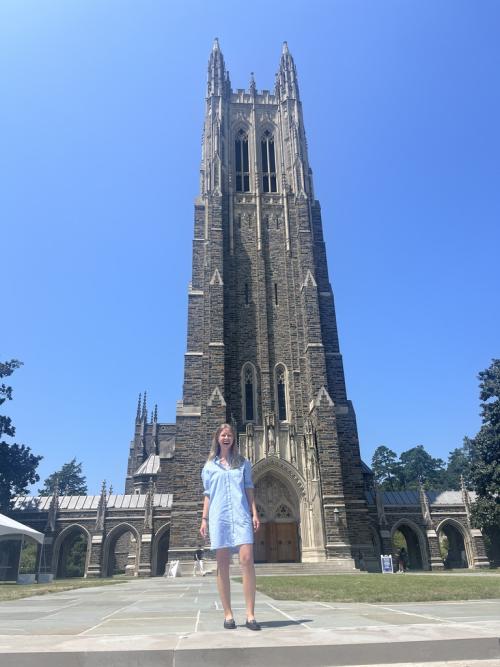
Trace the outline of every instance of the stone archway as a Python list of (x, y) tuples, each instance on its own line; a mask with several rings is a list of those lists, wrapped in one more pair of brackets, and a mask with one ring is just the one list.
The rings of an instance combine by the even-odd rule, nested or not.
[(86, 576), (90, 554), (91, 540), (88, 530), (79, 524), (74, 524), (64, 529), (57, 537), (54, 546), (52, 565), (52, 571), (56, 578), (73, 578)]
[(170, 522), (161, 527), (156, 533), (153, 540), (152, 561), (152, 565), (151, 572), (152, 576), (163, 576), (168, 562), (168, 554), (170, 534)]
[(255, 537), (254, 550), (254, 557), (256, 562), (300, 562), (300, 505), (298, 495), (287, 480), (274, 470), (267, 468), (257, 479), (255, 485), (256, 502), (261, 522), (261, 526)]
[(124, 523), (114, 527), (106, 537), (103, 552), (103, 561), (102, 576), (107, 577), (111, 577), (117, 574), (127, 574), (131, 576), (137, 576), (138, 572), (140, 541), (140, 537), (136, 529), (132, 524)]
[(473, 560), (472, 548), (462, 525), (450, 519), (445, 519), (436, 529), (442, 553), (445, 568), (450, 569), (460, 569), (469, 568)]
[(400, 533), (404, 539), (405, 546), (408, 556), (407, 565), (410, 570), (418, 570), (429, 569), (426, 549), (424, 540), (421, 532), (416, 524), (406, 519), (402, 519), (396, 523), (392, 530), (392, 541), (394, 552), (394, 562), (397, 567), (399, 546), (395, 547), (395, 536), (396, 532)]

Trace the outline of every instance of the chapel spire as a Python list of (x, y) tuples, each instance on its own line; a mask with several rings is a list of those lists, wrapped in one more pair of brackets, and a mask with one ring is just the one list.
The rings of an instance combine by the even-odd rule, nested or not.
[(288, 48), (287, 41), (283, 42), (282, 51), (280, 62), (280, 66), (277, 78), (277, 85), (280, 96), (282, 99), (289, 98), (300, 100), (297, 74), (295, 64), (292, 56)]
[(138, 424), (141, 420), (141, 407), (142, 393), (139, 393), (137, 408), (136, 417), (136, 421)]
[(207, 97), (214, 96), (224, 97), (230, 87), (229, 74), (226, 69), (223, 55), (220, 49), (218, 38), (215, 38), (209, 60), (207, 86)]

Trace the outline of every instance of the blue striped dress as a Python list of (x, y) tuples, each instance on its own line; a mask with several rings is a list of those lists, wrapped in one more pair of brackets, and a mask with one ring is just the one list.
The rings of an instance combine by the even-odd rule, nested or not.
[(209, 513), (209, 533), (212, 550), (223, 548), (229, 548), (234, 550), (242, 544), (253, 544), (253, 523), (245, 489), (254, 487), (252, 480), (251, 463), (246, 458), (239, 468), (224, 468), (218, 457), (206, 463), (202, 471), (202, 478), (204, 489), (204, 494), (210, 498)]

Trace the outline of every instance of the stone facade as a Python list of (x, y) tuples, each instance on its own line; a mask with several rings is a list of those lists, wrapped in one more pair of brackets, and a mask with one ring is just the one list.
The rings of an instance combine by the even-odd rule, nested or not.
[[(333, 568), (379, 570), (379, 553), (392, 553), (392, 534), (402, 526), (416, 566), (426, 569), (443, 567), (437, 534), (446, 528), (456, 553), (464, 551), (468, 567), (485, 566), (483, 539), (468, 524), (467, 498), (459, 494), (446, 504), (429, 498), (423, 491), (397, 498), (373, 490), (370, 472), (361, 461), (354, 409), (347, 396), (337, 330), (333, 292), (329, 281), (320, 205), (315, 199), (295, 63), (284, 43), (274, 91), (257, 91), (253, 76), (248, 90), (232, 89), (219, 44), (216, 39), (209, 60), (199, 197), (195, 200), (191, 282), (188, 289), (188, 326), (182, 399), (178, 402), (175, 424), (159, 423), (156, 406), (149, 415), (145, 397), (139, 397), (134, 436), (130, 446), (124, 500), (117, 503), (102, 494), (80, 507), (57, 505), (57, 518), (51, 517), (48, 537), (54, 541), (46, 560), (57, 574), (58, 544), (76, 522), (88, 537), (87, 575), (104, 576), (112, 571), (110, 555), (133, 575), (161, 574), (167, 558), (191, 562), (199, 540), (202, 500), (201, 471), (208, 453), (213, 432), (221, 422), (231, 422), (237, 431), (240, 450), (252, 462), (258, 509), (263, 523), (254, 545), (256, 561), (329, 562)], [(35, 518), (25, 514), (24, 520), (37, 527)]]
[[(64, 577), (67, 553), (75, 537), (81, 536), (85, 544), (85, 559), (83, 575), (87, 577), (103, 577), (121, 573), (131, 576), (163, 576), (168, 565), (170, 534), (172, 519), (172, 496), (168, 494), (141, 493), (125, 495), (107, 494), (104, 488), (100, 496), (69, 496), (46, 498), (21, 497), (16, 499), (12, 517), (46, 534), (40, 569), (42, 575)], [(395, 566), (398, 556), (393, 539), (396, 531), (402, 532), (406, 539), (410, 570), (439, 570), (446, 566), (452, 568), (486, 568), (488, 564), (481, 532), (470, 527), (468, 509), (470, 502), (467, 491), (425, 492), (426, 502), (422, 502), (421, 491), (383, 492), (373, 489), (368, 472), (365, 477), (370, 489), (365, 492), (370, 541), (377, 558), (376, 567), (365, 562), (363, 552), (354, 555), (355, 568), (379, 571), (380, 554), (392, 554)], [(257, 537), (254, 550), (257, 561), (301, 561), (301, 546), (287, 527), (300, 525), (300, 532), (321, 530), (321, 523), (313, 516), (303, 518), (298, 497), (284, 480), (289, 469), (280, 470), (281, 462), (277, 457), (269, 467), (264, 459), (255, 465), (256, 487), (259, 500), (259, 513), (267, 529)], [(449, 547), (446, 562), (440, 557), (439, 540), (447, 537)], [(290, 538), (291, 546), (285, 538), (274, 552), (272, 545), (278, 536)], [(184, 563), (184, 573), (192, 573), (192, 555)], [(326, 560), (325, 565), (331, 564), (333, 569), (340, 569), (343, 563)], [(300, 479), (293, 480), (300, 488)]]
[[(469, 493), (464, 488), (460, 491), (437, 492), (424, 490), (399, 492), (381, 492), (373, 488), (365, 494), (368, 500), (370, 529), (375, 550), (380, 554), (391, 554), (395, 563), (397, 562), (397, 552), (393, 540), (396, 531), (403, 533), (407, 543), (411, 569), (420, 570), (441, 570), (445, 568), (484, 568), (489, 566), (482, 534), (479, 530), (471, 528), (469, 511), (470, 503)], [(439, 544), (444, 538), (448, 541), (448, 559), (443, 560)]]
[(100, 496), (58, 496), (56, 491), (53, 497), (17, 497), (11, 516), (18, 517), (24, 523), (45, 534), (43, 550), (40, 556), (40, 573), (55, 576), (64, 576), (64, 546), (77, 535), (83, 537), (86, 552), (84, 576), (93, 577), (106, 577), (120, 572), (135, 576), (148, 576), (163, 575), (168, 559), (168, 545), (171, 517), (172, 495), (153, 493), (151, 488), (147, 494), (120, 495), (107, 492), (104, 486)]

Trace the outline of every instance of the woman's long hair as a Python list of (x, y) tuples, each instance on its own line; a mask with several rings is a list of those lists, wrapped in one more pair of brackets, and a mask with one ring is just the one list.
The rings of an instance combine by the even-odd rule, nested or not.
[(235, 431), (232, 425), (224, 423), (217, 428), (213, 436), (210, 450), (207, 461), (214, 460), (220, 453), (219, 436), (223, 429), (228, 429), (231, 431), (233, 438), (233, 442), (231, 448), (230, 459), (229, 463), (231, 468), (238, 468), (243, 464), (244, 460), (238, 450), (237, 440)]

